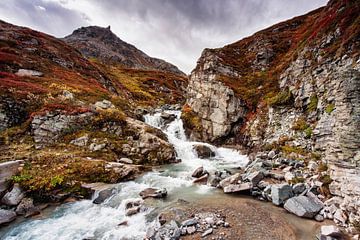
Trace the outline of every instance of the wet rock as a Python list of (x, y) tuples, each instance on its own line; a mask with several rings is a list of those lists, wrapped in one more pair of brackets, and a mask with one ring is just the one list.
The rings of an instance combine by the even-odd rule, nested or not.
[(215, 157), (215, 152), (211, 150), (211, 148), (207, 146), (203, 145), (196, 145), (195, 144), (194, 149), (196, 152), (198, 157), (202, 159), (208, 158)]
[(2, 199), (1, 202), (6, 205), (11, 206), (15, 206), (19, 204), (20, 202), (25, 196), (24, 192), (22, 190), (18, 184), (15, 184), (10, 192), (6, 193)]
[(8, 210), (0, 209), (0, 225), (8, 223), (14, 221), (16, 218), (16, 213), (14, 211), (10, 210)]
[(205, 174), (198, 178), (193, 181), (193, 183), (197, 183), (206, 184), (208, 179), (209, 175), (210, 174), (206, 173)]
[(218, 187), (220, 182), (222, 179), (220, 177), (214, 176), (210, 178), (209, 182), (210, 186), (214, 187)]
[(133, 164), (133, 160), (132, 160), (128, 158), (120, 158), (118, 161), (118, 162), (126, 164)]
[(323, 206), (322, 202), (318, 199), (311, 198), (306, 196), (299, 196), (288, 199), (285, 203), (284, 207), (286, 210), (300, 217), (310, 218), (314, 218), (317, 214), (323, 207)]
[(43, 73), (39, 71), (32, 70), (26, 69), (19, 69), (15, 74), (18, 76), (25, 77), (23, 76), (30, 77), (39, 77), (43, 76)]
[(204, 169), (201, 165), (201, 167), (199, 167), (196, 169), (194, 171), (191, 176), (195, 178), (198, 178), (204, 175)]
[(224, 193), (237, 193), (247, 191), (249, 191), (252, 187), (251, 183), (243, 183), (239, 184), (232, 184), (228, 185), (223, 188)]
[(292, 188), (290, 185), (286, 184), (273, 184), (271, 188), (271, 196), (273, 204), (278, 205), (280, 205), (284, 203), (285, 201), (293, 196)]
[(160, 116), (163, 121), (164, 124), (166, 125), (170, 123), (176, 119), (176, 115), (175, 114), (165, 113), (167, 112), (162, 112)]
[(139, 194), (143, 199), (150, 198), (165, 198), (167, 195), (167, 190), (164, 188), (160, 189), (154, 188), (147, 188), (140, 192)]
[(103, 203), (106, 199), (110, 198), (114, 193), (114, 189), (112, 188), (110, 189), (104, 189), (99, 191), (98, 194), (98, 195), (93, 201), (94, 204), (99, 204)]
[(131, 216), (136, 214), (140, 212), (143, 204), (143, 200), (141, 199), (128, 199), (125, 203), (125, 211), (126, 209), (125, 215), (127, 216)]
[(10, 180), (12, 176), (16, 175), (19, 171), (20, 164), (24, 161), (9, 161), (11, 162), (6, 162), (0, 163), (0, 199), (10, 187)]

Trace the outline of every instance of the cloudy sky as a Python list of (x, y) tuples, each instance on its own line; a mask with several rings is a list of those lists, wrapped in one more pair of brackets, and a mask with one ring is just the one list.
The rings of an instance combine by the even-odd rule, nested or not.
[(195, 66), (197, 60), (204, 48), (220, 47), (238, 40), (275, 23), (303, 14), (326, 4), (327, 0), (0, 0), (0, 19), (19, 25), (26, 26), (59, 37), (64, 37), (78, 27), (91, 25), (106, 26), (110, 25), (113, 32), (123, 40), (134, 45), (149, 55), (164, 59), (176, 65), (188, 74)]

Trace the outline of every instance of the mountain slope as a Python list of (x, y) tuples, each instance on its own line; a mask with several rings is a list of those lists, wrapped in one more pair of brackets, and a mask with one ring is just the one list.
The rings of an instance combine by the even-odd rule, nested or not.
[(205, 49), (190, 77), (188, 87), (187, 100), (182, 117), (188, 130), (188, 135), (194, 140), (203, 140), (216, 143), (240, 144), (254, 151), (271, 151), (283, 158), (302, 162), (306, 164), (312, 161), (319, 165), (317, 176), (325, 192), (338, 197), (345, 202), (337, 213), (346, 216), (346, 220), (337, 222), (355, 232), (359, 231), (360, 213), (360, 139), (360, 62), (360, 2), (355, 0), (331, 0), (326, 6), (299, 17), (275, 25), (237, 42), (218, 49)]
[(110, 27), (106, 28), (95, 26), (91, 26), (87, 27), (83, 27), (76, 30), (70, 35), (65, 37), (64, 40), (70, 45), (77, 49), (85, 56), (89, 58), (96, 58), (105, 63), (118, 64), (128, 68), (147, 70), (158, 70), (185, 76), (177, 67), (163, 60), (150, 57), (138, 49), (134, 46), (123, 41), (114, 34), (110, 29)]

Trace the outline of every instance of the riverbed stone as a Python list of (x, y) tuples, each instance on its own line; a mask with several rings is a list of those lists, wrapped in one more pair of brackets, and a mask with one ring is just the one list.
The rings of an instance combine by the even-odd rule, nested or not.
[(191, 176), (195, 178), (198, 178), (202, 176), (203, 174), (204, 176), (204, 170), (203, 166), (196, 168), (192, 174)]
[(139, 194), (143, 199), (150, 198), (165, 198), (167, 195), (167, 190), (164, 188), (160, 189), (154, 188), (149, 188), (142, 190)]
[(292, 187), (288, 184), (273, 184), (271, 188), (271, 196), (273, 204), (278, 205), (280, 205), (284, 203), (285, 201), (293, 196)]
[(22, 199), (20, 203), (17, 207), (16, 210), (16, 214), (19, 215), (24, 215), (32, 209), (34, 208), (33, 200), (32, 198), (28, 198), (26, 197)]
[(323, 204), (320, 200), (312, 198), (305, 196), (298, 196), (289, 199), (285, 202), (284, 207), (286, 210), (300, 217), (310, 218), (314, 218), (317, 214), (323, 208)]
[(235, 174), (230, 176), (220, 181), (219, 185), (222, 189), (223, 188), (231, 184), (237, 184), (241, 181), (242, 177), (241, 173), (237, 173)]
[(16, 218), (16, 213), (14, 211), (10, 210), (8, 210), (0, 209), (0, 225), (8, 223), (14, 221)]
[(114, 193), (114, 188), (111, 188), (107, 189), (103, 189), (99, 191), (97, 196), (93, 201), (94, 204), (99, 204), (103, 203), (106, 199), (110, 198)]
[(264, 179), (264, 175), (263, 172), (259, 171), (254, 171), (256, 172), (253, 172), (247, 175), (244, 180), (249, 180), (247, 181), (251, 182), (252, 186), (257, 186), (258, 183), (263, 179)]

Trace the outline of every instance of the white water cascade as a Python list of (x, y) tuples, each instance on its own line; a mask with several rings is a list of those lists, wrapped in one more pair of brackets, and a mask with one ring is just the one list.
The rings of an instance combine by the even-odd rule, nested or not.
[[(104, 240), (133, 239), (143, 239), (146, 233), (147, 228), (153, 220), (150, 216), (154, 209), (150, 206), (144, 211), (129, 217), (125, 216), (125, 204), (128, 200), (139, 197), (139, 192), (149, 187), (166, 188), (169, 196), (164, 200), (158, 200), (158, 209), (162, 205), (168, 205), (180, 198), (190, 201), (210, 193), (216, 189), (203, 185), (193, 184), (191, 174), (196, 168), (203, 166), (208, 172), (213, 173), (217, 170), (229, 169), (244, 166), (248, 161), (247, 157), (234, 150), (226, 148), (220, 148), (204, 143), (187, 141), (180, 116), (181, 111), (164, 111), (167, 113), (176, 115), (176, 119), (166, 126), (162, 123), (161, 111), (144, 116), (147, 124), (160, 129), (166, 134), (170, 143), (174, 146), (178, 158), (182, 159), (180, 163), (165, 166), (145, 174), (134, 181), (116, 184), (116, 194), (99, 205), (93, 204), (91, 200), (84, 200), (73, 203), (67, 203), (58, 207), (50, 214), (37, 219), (29, 219), (14, 226), (0, 238), (8, 240), (64, 240), (99, 239)], [(196, 143), (209, 146), (217, 155), (210, 159), (199, 159), (193, 147)], [(125, 226), (118, 226), (124, 219), (129, 223)]]

